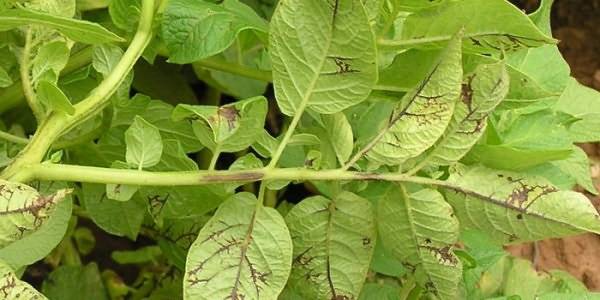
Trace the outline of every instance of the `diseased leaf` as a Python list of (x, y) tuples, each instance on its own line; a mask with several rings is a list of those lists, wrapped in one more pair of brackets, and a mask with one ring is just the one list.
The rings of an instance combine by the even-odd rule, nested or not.
[(498, 171), (479, 166), (473, 167), (458, 167), (451, 174), (448, 180), (450, 187), (446, 194), (447, 200), (453, 207), (463, 229), (475, 229), (484, 231), (494, 240), (504, 243), (510, 243), (566, 236), (588, 231), (593, 232), (600, 232), (600, 217), (592, 204), (584, 195), (570, 191), (559, 191), (542, 178), (530, 176), (526, 177), (520, 174), (512, 172)]
[(154, 126), (137, 115), (132, 125), (125, 133), (125, 141), (127, 146), (126, 151), (126, 155), (127, 163), (131, 166), (139, 169), (151, 167), (157, 164), (160, 160), (163, 149), (163, 145), (159, 130)]
[(37, 98), (43, 103), (47, 106), (49, 111), (61, 111), (71, 115), (75, 113), (75, 109), (65, 94), (54, 84), (48, 81), (43, 80), (38, 83), (37, 90)]
[(456, 36), (449, 44), (448, 47), (441, 55), (428, 74), (421, 83), (403, 97), (391, 116), (387, 125), (379, 135), (380, 139), (366, 154), (368, 159), (379, 163), (393, 165), (398, 165), (410, 158), (415, 157), (430, 147), (441, 137), (451, 120), (455, 105), (458, 101), (461, 90), (462, 77), (460, 36)]
[(254, 143), (257, 137), (262, 132), (267, 110), (267, 102), (265, 98), (261, 96), (248, 99), (225, 105), (220, 107), (214, 106), (197, 106), (181, 104), (176, 107), (173, 112), (172, 117), (176, 122), (185, 119), (192, 120), (194, 132), (199, 140), (208, 148), (213, 151), (224, 152), (235, 152), (245, 149), (250, 145)]
[(273, 71), (273, 82), (276, 96), (279, 107), (284, 114), (291, 116), (307, 108), (320, 113), (329, 114), (339, 112), (366, 99), (377, 79), (375, 39), (369, 24), (368, 16), (360, 0), (336, 0), (333, 6), (330, 2), (317, 0), (283, 0), (278, 6), (272, 18), (270, 29), (270, 49)]
[(305, 199), (290, 210), (286, 217), (294, 247), (292, 270), (288, 285), (306, 299), (358, 299), (373, 253), (376, 234), (373, 209), (370, 203), (365, 199), (348, 192), (343, 192), (332, 200), (321, 196), (316, 196)]
[[(64, 236), (71, 218), (72, 204), (71, 196), (69, 194), (65, 199), (59, 202), (47, 221), (42, 224), (37, 230), (18, 240), (0, 249), (0, 259), (15, 269), (30, 265), (42, 259), (46, 256), (60, 243)], [(69, 186), (62, 182), (43, 182), (36, 186), (39, 192), (44, 194), (57, 193)]]
[(276, 210), (261, 206), (257, 206), (255, 197), (247, 193), (239, 193), (222, 204), (210, 221), (203, 227), (188, 254), (184, 282), (184, 299), (275, 299), (283, 289), (287, 280), (290, 270), (292, 258), (292, 242), (285, 223), (283, 219)]
[(330, 141), (336, 153), (340, 165), (344, 165), (352, 153), (354, 140), (353, 135), (352, 128), (345, 115), (342, 112), (334, 114), (321, 116)]
[(453, 117), (443, 137), (435, 144), (430, 152), (422, 160), (437, 165), (447, 165), (456, 162), (462, 158), (479, 139), (484, 132), (487, 124), (487, 117), (504, 98), (508, 92), (509, 82), (508, 74), (506, 70), (504, 62), (487, 65), (480, 65), (473, 73), (466, 75), (466, 79), (462, 85), (462, 91), (460, 99), (457, 103)]
[[(114, 184), (106, 184), (106, 195), (108, 199), (120, 201), (127, 201), (131, 199), (138, 190), (139, 186), (132, 185)], [(127, 163), (119, 161), (114, 161), (110, 168), (119, 169), (129, 169), (129, 165)]]
[(246, 30), (251, 30), (266, 33), (268, 29), (268, 25), (266, 21), (258, 16), (251, 8), (237, 0), (226, 0), (218, 4), (206, 1), (186, 0), (171, 0), (165, 9), (162, 26), (162, 36), (170, 53), (169, 62), (182, 64), (188, 63), (220, 53), (231, 45), (239, 33)]
[(499, 52), (503, 50), (514, 50), (535, 47), (550, 43), (556, 43), (556, 41), (539, 30), (524, 13), (507, 1), (501, 0), (463, 0), (461, 1), (446, 1), (444, 4), (421, 10), (408, 16), (403, 23), (401, 37), (396, 46), (393, 41), (389, 44), (401, 48), (415, 47), (434, 48), (443, 47), (444, 43), (452, 38), (452, 35), (463, 28), (464, 32), (463, 38), (465, 50), (475, 52)]
[(378, 203), (378, 227), (384, 247), (391, 250), (393, 255), (402, 262), (413, 273), (418, 284), (425, 290), (441, 299), (456, 299), (458, 295), (458, 288), (462, 275), (462, 263), (454, 253), (453, 248), (458, 239), (459, 225), (451, 207), (439, 192), (431, 189), (422, 189), (409, 195), (403, 187), (390, 186), (388, 191)]
[(19, 300), (47, 300), (47, 298), (26, 282), (19, 279), (11, 268), (3, 262), (0, 262), (0, 286), (2, 286), (2, 295), (4, 299)]
[(0, 249), (31, 234), (39, 229), (49, 220), (49, 216), (55, 211), (57, 204), (65, 198), (71, 191), (67, 189), (59, 190), (52, 194), (48, 195), (42, 195), (32, 187), (23, 184), (0, 180), (0, 212), (0, 227), (4, 229), (0, 233)]
[(25, 9), (16, 8), (14, 9), (8, 9), (0, 12), (0, 31), (6, 31), (17, 27), (35, 24), (51, 28), (59, 31), (66, 36), (74, 41), (91, 44), (99, 44), (109, 42), (121, 42), (123, 39), (98, 24), (86, 21), (57, 16), (51, 14)]

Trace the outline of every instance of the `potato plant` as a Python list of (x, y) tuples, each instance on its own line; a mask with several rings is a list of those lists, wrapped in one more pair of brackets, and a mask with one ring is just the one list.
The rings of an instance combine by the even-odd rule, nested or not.
[[(575, 143), (600, 141), (600, 95), (574, 81), (550, 31), (550, 0), (529, 15), (503, 0), (194, 0), (3, 0), (0, 4), (0, 109), (2, 113), (0, 153), (0, 299), (441, 299), (581, 299), (595, 296), (566, 272), (537, 273), (530, 262), (506, 255), (503, 245), (600, 231), (600, 215), (581, 191), (596, 195), (587, 157)], [(110, 263), (97, 259), (100, 235), (135, 247), (110, 249)], [(42, 283), (31, 280), (27, 267), (33, 264), (49, 269)]]

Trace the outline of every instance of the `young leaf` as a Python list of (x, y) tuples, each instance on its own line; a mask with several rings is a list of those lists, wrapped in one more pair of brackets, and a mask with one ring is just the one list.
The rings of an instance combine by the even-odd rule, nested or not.
[(485, 65), (481, 65), (471, 74), (466, 76), (466, 79), (462, 86), (462, 93), (459, 101), (456, 106), (452, 120), (442, 139), (441, 138), (423, 160), (438, 165), (446, 165), (456, 162), (462, 158), (478, 140), (484, 132), (487, 124), (487, 117), (504, 98), (508, 92), (509, 80), (504, 62), (499, 62), (495, 64)]
[(265, 98), (261, 96), (240, 101), (219, 107), (215, 106), (197, 106), (182, 104), (178, 105), (173, 111), (172, 118), (176, 121), (186, 119), (194, 120), (193, 125), (194, 131), (201, 142), (207, 147), (213, 151), (226, 152), (236, 152), (245, 149), (250, 145), (254, 143), (258, 135), (262, 132), (267, 110), (267, 102)]
[(188, 254), (184, 282), (184, 299), (275, 299), (283, 289), (290, 272), (292, 257), (292, 242), (286, 225), (280, 214), (274, 209), (257, 205), (255, 197), (247, 193), (239, 193), (222, 204), (210, 221), (203, 227)]
[(352, 153), (354, 140), (353, 135), (352, 128), (345, 115), (342, 112), (329, 115), (323, 115), (322, 118), (326, 132), (336, 153), (340, 165), (344, 165)]
[(13, 81), (11, 77), (7, 72), (1, 65), (0, 68), (0, 88), (4, 88), (9, 86), (13, 84)]
[(141, 9), (141, 0), (111, 0), (109, 3), (108, 8), (111, 19), (114, 24), (121, 29), (126, 31), (131, 32), (135, 30), (135, 26), (138, 20)]
[(154, 126), (138, 116), (137, 116), (129, 129), (125, 133), (125, 141), (127, 146), (126, 151), (126, 157), (127, 163), (131, 166), (139, 169), (151, 167), (159, 163), (163, 149), (163, 145), (159, 130)]
[(600, 141), (600, 131), (596, 129), (600, 128), (600, 93), (592, 89), (582, 85), (572, 78), (556, 104), (555, 109), (572, 115), (580, 119), (569, 127), (569, 131), (574, 142), (591, 142)]
[(252, 9), (237, 0), (224, 0), (220, 5), (206, 1), (184, 0), (170, 0), (164, 13), (162, 28), (162, 35), (170, 54), (169, 61), (174, 63), (185, 64), (220, 53), (231, 45), (240, 32), (251, 29), (260, 32), (267, 33), (268, 25), (266, 21), (258, 16)]
[(26, 282), (19, 279), (11, 268), (3, 262), (0, 261), (0, 286), (2, 286), (2, 295), (4, 299), (25, 300), (49, 300), (44, 295), (40, 293), (34, 288)]
[(37, 98), (48, 107), (49, 111), (61, 111), (71, 115), (75, 113), (75, 109), (65, 94), (54, 84), (45, 80), (43, 80), (38, 83), (37, 90)]
[(67, 189), (60, 190), (50, 195), (41, 195), (33, 188), (23, 184), (0, 180), (0, 209), (2, 213), (0, 216), (0, 227), (4, 229), (0, 234), (0, 249), (31, 234), (36, 231), (45, 223), (56, 208), (57, 204), (65, 198), (71, 191)]
[(0, 11), (0, 31), (6, 31), (17, 27), (35, 24), (51, 28), (59, 31), (66, 36), (74, 41), (91, 44), (99, 44), (109, 42), (122, 42), (123, 39), (98, 24), (86, 21), (57, 16), (32, 10), (16, 8)]
[(117, 64), (121, 58), (123, 54), (122, 49), (116, 46), (108, 44), (109, 45), (99, 45), (94, 47), (92, 59), (92, 64), (93, 68), (104, 76), (108, 76), (113, 69)]
[(389, 190), (378, 203), (378, 227), (384, 247), (391, 250), (393, 255), (405, 264), (413, 273), (419, 285), (427, 291), (442, 299), (456, 299), (458, 295), (458, 286), (462, 276), (462, 264), (453, 251), (453, 245), (457, 242), (459, 231), (459, 223), (453, 213), (452, 207), (447, 203), (439, 192), (431, 189), (423, 189), (409, 195), (403, 187), (390, 186)]
[[(398, 42), (399, 47), (441, 47), (445, 41), (450, 40), (453, 34), (464, 27), (464, 46), (467, 51), (482, 52), (508, 50), (535, 47), (550, 43), (556, 43), (556, 41), (539, 30), (527, 16), (516, 7), (504, 0), (464, 0), (462, 1), (447, 1), (442, 5), (422, 10), (408, 16), (403, 24), (401, 38)], [(490, 15), (502, 17), (489, 18)]]
[(56, 82), (61, 71), (66, 65), (69, 59), (70, 51), (65, 42), (61, 41), (54, 41), (40, 46), (36, 55), (32, 61), (31, 78), (34, 85), (41, 79), (46, 79), (52, 82)]
[(280, 3), (273, 16), (270, 27), (270, 49), (273, 71), (273, 82), (278, 105), (284, 114), (292, 116), (306, 108), (325, 114), (339, 112), (366, 99), (377, 79), (375, 39), (365, 10), (361, 0), (337, 0), (333, 3), (317, 0), (285, 0)]
[(396, 165), (420, 154), (433, 145), (443, 134), (451, 120), (455, 105), (460, 95), (462, 79), (461, 54), (460, 36), (456, 36), (449, 44), (447, 48), (441, 55), (429, 73), (418, 86), (404, 96), (392, 115), (388, 124), (379, 135), (380, 139), (367, 153), (367, 158), (376, 162), (392, 165)]
[(508, 243), (537, 240), (546, 238), (567, 236), (587, 231), (600, 233), (600, 217), (592, 204), (584, 195), (570, 191), (560, 191), (539, 177), (526, 177), (520, 174), (511, 172), (497, 171), (476, 165), (475, 167), (458, 167), (449, 178), (449, 190), (446, 194), (446, 198), (452, 206), (464, 229), (476, 229), (484, 231), (494, 240), (504, 243)]
[(294, 246), (294, 259), (288, 285), (307, 299), (358, 299), (373, 253), (376, 236), (373, 210), (369, 201), (365, 199), (348, 192), (343, 192), (332, 200), (321, 196), (307, 198), (291, 209), (286, 218)]

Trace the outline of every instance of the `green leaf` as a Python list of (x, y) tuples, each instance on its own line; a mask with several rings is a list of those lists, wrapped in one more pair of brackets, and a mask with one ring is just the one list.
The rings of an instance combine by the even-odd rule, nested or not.
[(19, 300), (48, 300), (45, 296), (37, 291), (30, 285), (24, 281), (22, 281), (18, 278), (10, 267), (3, 262), (0, 262), (0, 286), (4, 287), (2, 291), (4, 299)]
[(97, 265), (93, 262), (85, 266), (71, 266), (65, 265), (61, 266), (50, 273), (42, 286), (42, 291), (49, 299), (72, 300), (84, 299), (89, 300), (108, 300), (109, 298), (107, 291), (102, 281)]
[(475, 229), (483, 231), (492, 239), (504, 243), (508, 243), (537, 240), (553, 237), (561, 237), (587, 231), (592, 232), (600, 232), (600, 216), (589, 200), (582, 194), (570, 191), (559, 191), (542, 178), (532, 176), (526, 177), (521, 174), (506, 171), (498, 171), (479, 166), (473, 167), (457, 167), (448, 179), (450, 191), (446, 192), (447, 201), (452, 205), (463, 229)]
[[(569, 66), (559, 51), (557, 45), (544, 45), (540, 47), (525, 49), (512, 53), (508, 57), (508, 63), (525, 74), (528, 74), (538, 82), (547, 90), (553, 92), (561, 92), (567, 85), (570, 74), (570, 70)], [(537, 11), (530, 15), (531, 20), (547, 35), (551, 37), (550, 19), (550, 15), (552, 4), (555, 0), (543, 0)]]
[(493, 168), (509, 170), (523, 170), (550, 161), (568, 158), (572, 151), (572, 142), (560, 116), (547, 109), (530, 114), (514, 114), (510, 111), (506, 112), (504, 120), (496, 121), (494, 128), (488, 127), (488, 134), (491, 130), (495, 131), (495, 136), (490, 134), (478, 144), (471, 151), (465, 158), (465, 163), (480, 163)]
[(106, 197), (105, 186), (100, 184), (82, 184), (81, 198), (82, 204), (94, 222), (96, 224), (106, 232), (119, 236), (126, 236), (135, 241), (141, 227), (146, 209), (146, 204), (143, 198), (135, 196), (129, 201), (124, 202), (111, 200)]
[(441, 55), (428, 74), (418, 86), (404, 96), (394, 111), (387, 125), (379, 135), (380, 139), (367, 153), (367, 159), (377, 162), (392, 165), (396, 165), (420, 154), (433, 145), (443, 134), (450, 122), (461, 91), (462, 76), (460, 36), (456, 36), (450, 43), (447, 48)]
[(572, 78), (556, 104), (555, 109), (572, 115), (580, 119), (580, 120), (571, 125), (569, 129), (571, 136), (575, 142), (591, 142), (600, 141), (600, 131), (598, 129), (600, 125), (600, 93), (592, 89), (579, 84), (576, 80)]
[(466, 75), (466, 79), (462, 86), (462, 93), (459, 101), (456, 106), (454, 114), (449, 126), (444, 135), (433, 147), (434, 148), (422, 159), (436, 165), (447, 165), (456, 162), (462, 158), (479, 139), (484, 132), (487, 124), (487, 117), (504, 98), (508, 92), (509, 82), (508, 74), (506, 70), (504, 62), (487, 65), (480, 65), (473, 73)]
[(337, 156), (340, 165), (344, 165), (345, 163), (350, 157), (352, 153), (354, 140), (353, 135), (352, 128), (345, 115), (342, 112), (333, 114), (322, 116), (323, 124), (329, 138)]
[(173, 119), (177, 121), (185, 119), (193, 120), (193, 128), (195, 133), (198, 138), (205, 146), (213, 151), (224, 152), (236, 152), (245, 149), (255, 142), (256, 138), (262, 132), (267, 110), (267, 102), (265, 98), (261, 96), (248, 99), (225, 105), (220, 107), (214, 106), (204, 106), (180, 104), (175, 108), (172, 115)]
[(222, 204), (215, 214), (200, 232), (188, 254), (184, 282), (184, 299), (223, 299), (229, 297), (233, 299), (275, 299), (284, 288), (289, 274), (292, 260), (292, 242), (285, 223), (280, 214), (274, 209), (257, 205), (255, 197), (247, 193), (241, 193), (234, 196)]
[(51, 28), (59, 31), (69, 38), (75, 41), (90, 44), (97, 44), (109, 42), (122, 42), (123, 39), (98, 24), (86, 21), (56, 16), (51, 14), (25, 9), (9, 9), (0, 12), (0, 31), (6, 31), (20, 26), (39, 25)]
[(42, 45), (39, 49), (32, 61), (31, 78), (34, 85), (41, 79), (48, 79), (49, 81), (56, 82), (61, 71), (66, 65), (69, 59), (70, 54), (70, 50), (65, 42), (61, 41), (54, 41)]
[(0, 88), (4, 88), (9, 86), (13, 84), (13, 81), (11, 77), (7, 72), (1, 65), (0, 68)]
[(130, 32), (134, 31), (136, 27), (136, 23), (138, 22), (141, 9), (141, 0), (111, 0), (108, 6), (109, 13), (112, 21), (116, 26), (123, 30)]
[(377, 79), (377, 71), (375, 41), (374, 35), (370, 27), (368, 17), (361, 0), (338, 0), (333, 4), (318, 0), (286, 0), (279, 5), (272, 18), (270, 28), (270, 52), (273, 70), (273, 82), (278, 105), (284, 114), (291, 116), (308, 108), (317, 112), (328, 114), (339, 112), (366, 99)]
[(67, 113), (68, 115), (72, 115), (75, 113), (75, 109), (67, 97), (55, 84), (45, 80), (43, 80), (38, 83), (37, 90), (37, 98), (43, 103), (47, 106), (50, 111), (61, 111)]
[(168, 3), (164, 13), (162, 25), (162, 36), (170, 54), (169, 61), (174, 63), (185, 64), (220, 53), (231, 45), (239, 33), (246, 30), (252, 30), (267, 33), (268, 23), (261, 18), (249, 7), (237, 0), (224, 0), (220, 5), (206, 1), (184, 0), (173, 0)]
[(371, 204), (365, 199), (348, 192), (343, 192), (333, 200), (320, 196), (307, 198), (291, 209), (286, 218), (294, 246), (294, 256), (292, 272), (288, 284), (307, 299), (358, 299), (373, 253), (376, 233), (373, 210)]
[(125, 133), (125, 141), (127, 146), (126, 151), (126, 155), (127, 163), (131, 166), (139, 169), (151, 167), (159, 163), (163, 150), (163, 144), (159, 130), (154, 126), (140, 117), (136, 116), (133, 123)]
[(591, 172), (590, 167), (590, 162), (585, 152), (580, 148), (576, 146), (573, 146), (573, 151), (570, 156), (564, 160), (554, 161), (550, 163), (557, 167), (563, 172), (567, 174), (574, 179), (575, 182), (592, 194), (597, 195), (598, 192), (592, 180)]
[(457, 242), (459, 231), (459, 224), (450, 205), (446, 202), (440, 193), (431, 189), (423, 189), (409, 195), (403, 187), (390, 186), (384, 198), (378, 202), (378, 227), (384, 246), (392, 251), (393, 255), (405, 264), (413, 273), (418, 284), (427, 291), (442, 299), (456, 299), (458, 294), (458, 286), (462, 276), (462, 266), (460, 261), (453, 251), (453, 245)]
[[(15, 269), (32, 264), (42, 259), (46, 256), (60, 243), (64, 236), (68, 226), (71, 217), (72, 203), (71, 196), (67, 196), (67, 198), (57, 204), (55, 209), (48, 220), (41, 225), (36, 231), (0, 249), (0, 259)], [(54, 193), (58, 193), (65, 188), (67, 188), (66, 184), (58, 182), (44, 182), (39, 185), (38, 190), (45, 194)]]
[(0, 234), (0, 249), (31, 234), (41, 228), (42, 225), (48, 221), (50, 217), (56, 209), (58, 203), (64, 199), (71, 191), (67, 189), (60, 190), (50, 195), (41, 195), (38, 191), (31, 187), (23, 184), (0, 180), (0, 209), (2, 212), (0, 215), (0, 227), (4, 229)]
[(94, 47), (92, 58), (92, 65), (94, 69), (103, 75), (108, 76), (120, 60), (123, 54), (122, 49), (114, 45), (109, 44), (105, 45), (99, 45)]
[[(461, 1), (447, 1), (441, 5), (421, 10), (408, 16), (403, 23), (401, 37), (394, 47), (398, 48), (412, 47), (439, 48), (452, 38), (452, 35), (463, 28), (464, 32), (463, 38), (465, 51), (486, 52), (536, 47), (556, 41), (539, 30), (525, 14), (507, 1), (501, 0), (463, 0)], [(498, 18), (492, 18), (488, 16), (502, 16)]]
[(138, 115), (159, 129), (161, 135), (163, 140), (174, 139), (179, 141), (185, 152), (196, 152), (202, 148), (202, 144), (198, 140), (194, 133), (191, 125), (186, 122), (175, 122), (171, 119), (171, 115), (174, 108), (170, 105), (159, 100), (152, 100), (148, 97), (137, 93), (133, 98), (128, 101), (121, 102), (115, 105), (115, 112), (111, 126), (117, 128), (128, 127), (132, 122), (137, 114)]
[[(108, 199), (120, 201), (129, 201), (139, 189), (139, 186), (132, 185), (112, 184), (106, 184), (106, 195)], [(129, 165), (127, 163), (119, 161), (114, 161), (110, 168), (119, 169), (129, 169)]]
[(401, 300), (400, 292), (400, 288), (391, 284), (385, 283), (366, 283), (360, 295), (359, 300), (383, 300), (381, 299), (390, 300)]

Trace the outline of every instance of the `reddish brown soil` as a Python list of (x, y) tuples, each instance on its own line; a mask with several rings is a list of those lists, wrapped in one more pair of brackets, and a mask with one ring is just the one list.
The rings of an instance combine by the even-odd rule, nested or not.
[[(572, 68), (572, 74), (583, 84), (600, 90), (600, 18), (596, 17), (600, 14), (600, 0), (557, 0), (554, 7), (553, 20), (554, 35), (562, 42), (558, 46)], [(538, 242), (537, 245), (529, 244), (514, 246), (507, 248), (511, 253), (534, 260), (535, 264), (540, 271), (555, 269), (566, 270), (584, 282), (591, 290), (600, 291), (600, 236), (592, 234), (585, 234), (578, 236), (561, 239), (554, 239)], [(600, 146), (596, 144), (585, 144), (581, 146), (591, 158), (592, 162), (591, 166), (595, 184), (600, 190)], [(589, 195), (596, 208), (600, 210), (600, 197)], [(522, 4), (528, 9), (535, 6), (536, 0)]]

